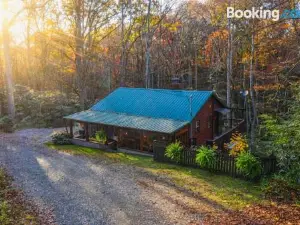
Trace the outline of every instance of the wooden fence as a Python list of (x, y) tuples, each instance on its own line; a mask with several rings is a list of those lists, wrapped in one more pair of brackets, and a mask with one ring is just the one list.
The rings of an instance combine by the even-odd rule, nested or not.
[[(218, 173), (226, 174), (235, 177), (239, 177), (243, 178), (242, 174), (237, 168), (235, 164), (235, 157), (227, 155), (228, 154), (218, 153), (216, 156), (216, 160), (211, 168), (203, 168)], [(189, 150), (185, 149), (187, 150), (182, 151), (181, 158), (179, 164), (185, 166), (197, 168), (201, 168), (196, 164), (195, 160), (197, 152), (193, 150)], [(175, 163), (165, 156), (165, 149), (166, 145), (161, 142), (155, 142), (154, 147), (153, 145), (154, 154), (153, 156), (155, 161), (170, 163)], [(277, 171), (277, 167), (276, 160), (273, 156), (268, 158), (260, 158), (262, 166), (262, 171), (261, 175), (269, 175)]]

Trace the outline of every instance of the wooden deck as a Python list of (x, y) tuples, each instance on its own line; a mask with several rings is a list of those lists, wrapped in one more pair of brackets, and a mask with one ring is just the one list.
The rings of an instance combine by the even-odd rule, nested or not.
[(233, 133), (237, 132), (244, 133), (246, 129), (246, 124), (245, 120), (241, 120), (236, 126), (232, 128), (220, 135), (215, 137), (213, 140), (207, 140), (207, 145), (211, 145), (209, 146), (215, 145), (220, 149), (224, 149), (224, 144), (230, 142), (230, 139)]

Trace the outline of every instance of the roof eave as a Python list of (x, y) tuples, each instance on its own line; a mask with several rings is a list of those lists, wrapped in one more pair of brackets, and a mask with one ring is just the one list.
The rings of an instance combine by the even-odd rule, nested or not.
[(127, 127), (115, 125), (107, 124), (105, 123), (93, 122), (81, 120), (69, 118), (65, 118), (63, 119), (72, 120), (78, 122), (88, 123), (93, 124), (100, 124), (110, 126), (121, 128), (126, 128), (138, 130), (142, 131), (151, 132), (167, 134), (171, 134), (175, 133), (179, 130), (181, 129), (188, 124), (188, 123), (175, 130), (170, 132), (158, 131), (142, 129), (140, 129), (132, 127)]

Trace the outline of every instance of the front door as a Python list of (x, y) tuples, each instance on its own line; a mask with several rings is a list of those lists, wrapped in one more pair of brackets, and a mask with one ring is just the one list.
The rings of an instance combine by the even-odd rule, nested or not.
[(219, 136), (221, 133), (220, 124), (221, 124), (220, 122), (222, 115), (220, 117), (220, 113), (216, 112), (214, 112), (213, 125), (214, 133), (214, 137), (217, 136)]
[(135, 150), (140, 149), (140, 137), (139, 133), (135, 130), (127, 129), (120, 129), (119, 136), (120, 141), (118, 142), (120, 143), (119, 146), (121, 147)]
[(110, 126), (108, 126), (107, 129), (107, 135), (108, 139), (113, 139), (114, 137), (114, 127)]

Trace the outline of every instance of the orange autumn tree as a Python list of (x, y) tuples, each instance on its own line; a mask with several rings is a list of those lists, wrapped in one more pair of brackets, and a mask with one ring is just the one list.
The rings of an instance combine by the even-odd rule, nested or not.
[(246, 137), (246, 136), (238, 132), (234, 132), (236, 133), (233, 133), (231, 139), (230, 137), (230, 142), (227, 144), (225, 144), (225, 147), (228, 151), (229, 149), (229, 154), (232, 156), (236, 156), (243, 152), (247, 151), (248, 147), (249, 147), (248, 144)]
[(219, 51), (219, 49), (225, 49), (226, 45), (226, 41), (228, 37), (228, 31), (224, 29), (220, 29), (220, 30), (215, 31), (210, 34), (207, 40), (205, 48), (205, 53), (206, 59), (205, 61), (206, 65), (217, 64), (215, 63), (220, 63), (220, 61), (224, 60), (226, 56), (226, 52), (224, 51)]

